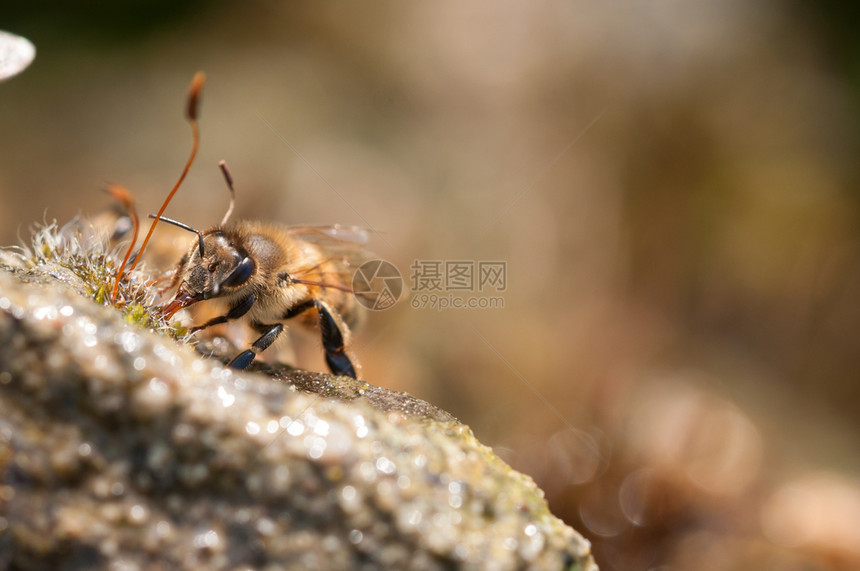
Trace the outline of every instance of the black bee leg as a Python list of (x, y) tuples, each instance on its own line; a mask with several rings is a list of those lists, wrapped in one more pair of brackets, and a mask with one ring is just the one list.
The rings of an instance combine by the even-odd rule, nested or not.
[(305, 311), (314, 307), (315, 306), (313, 301), (307, 301), (291, 308), (284, 313), (283, 319), (289, 319), (295, 317), (299, 315)]
[(269, 347), (283, 330), (283, 325), (279, 323), (274, 325), (254, 323), (253, 327), (259, 331), (264, 331), (263, 335), (256, 340), (252, 345), (250, 349), (244, 351), (231, 360), (228, 366), (235, 369), (245, 369), (252, 363), (256, 355)]
[(254, 294), (252, 294), (241, 300), (229, 310), (227, 314), (212, 319), (199, 326), (192, 327), (191, 332), (195, 332), (215, 325), (237, 319), (247, 313), (253, 305), (256, 299)]
[(320, 327), (326, 362), (333, 374), (357, 378), (355, 367), (346, 352), (345, 347), (344, 333), (341, 328), (346, 326), (336, 319), (327, 305), (319, 300), (313, 300), (320, 318)]
[(283, 315), (283, 319), (289, 319), (297, 316), (310, 309), (315, 308), (319, 314), (320, 327), (326, 362), (333, 374), (357, 378), (356, 368), (347, 354), (345, 347), (344, 331), (347, 327), (341, 320), (337, 318), (327, 304), (316, 299), (313, 299), (302, 303), (291, 308)]

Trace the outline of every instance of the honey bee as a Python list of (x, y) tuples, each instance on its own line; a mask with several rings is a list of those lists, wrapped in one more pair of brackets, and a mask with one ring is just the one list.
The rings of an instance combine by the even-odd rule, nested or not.
[[(356, 299), (357, 294), (350, 286), (356, 267), (372, 257), (359, 246), (367, 240), (368, 232), (362, 228), (342, 226), (288, 226), (275, 223), (230, 220), (235, 200), (232, 175), (223, 161), (219, 164), (231, 194), (230, 205), (220, 224), (202, 231), (162, 215), (193, 161), (198, 146), (197, 107), (205, 76), (199, 74), (193, 79), (186, 113), (192, 127), (194, 147), (182, 175), (156, 215), (149, 215), (154, 221), (132, 265), (132, 271), (140, 259), (156, 224), (163, 221), (195, 233), (197, 237), (178, 263), (164, 292), (177, 288), (175, 295), (161, 310), (167, 320), (181, 309), (205, 300), (222, 299), (230, 306), (226, 313), (192, 328), (192, 332), (237, 319), (246, 319), (260, 335), (249, 348), (232, 359), (228, 366), (238, 369), (246, 369), (258, 354), (271, 346), (283, 331), (285, 320), (297, 319), (306, 325), (318, 325), (327, 364), (333, 373), (358, 378), (358, 362), (348, 349), (351, 328), (359, 321), (362, 308)], [(115, 280), (119, 285), (125, 260)], [(126, 255), (127, 261), (134, 245), (133, 241)]]
[(222, 298), (229, 304), (229, 311), (192, 328), (194, 332), (239, 318), (247, 318), (252, 328), (261, 334), (251, 346), (230, 361), (229, 367), (243, 369), (250, 365), (256, 355), (269, 347), (283, 331), (285, 321), (295, 318), (307, 325), (318, 324), (327, 365), (333, 373), (357, 378), (357, 362), (347, 349), (351, 328), (356, 325), (361, 315), (361, 308), (350, 285), (351, 277), (358, 265), (370, 257), (356, 244), (366, 239), (366, 233), (360, 228), (333, 226), (326, 227), (294, 226), (248, 221), (227, 221), (201, 232), (164, 217), (162, 221), (175, 224), (197, 233), (198, 237), (177, 265), (167, 291), (179, 286), (175, 296), (162, 310), (167, 319), (180, 309), (204, 300)]

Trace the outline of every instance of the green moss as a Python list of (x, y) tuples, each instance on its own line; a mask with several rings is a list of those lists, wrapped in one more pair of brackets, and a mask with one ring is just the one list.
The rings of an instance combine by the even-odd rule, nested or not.
[(174, 322), (171, 326), (173, 330), (173, 336), (179, 339), (187, 337), (190, 333), (190, 329), (182, 325), (178, 322)]
[(112, 295), (120, 260), (118, 252), (110, 250), (107, 238), (101, 235), (98, 229), (84, 219), (76, 219), (60, 228), (55, 222), (34, 228), (31, 242), (15, 249), (15, 255), (22, 261), (22, 266), (36, 271), (42, 266), (54, 274), (58, 267), (69, 272), (74, 276), (78, 291), (98, 304), (111, 306), (122, 313), (126, 322), (135, 326), (155, 331), (178, 339), (187, 340), (189, 329), (178, 324), (170, 324), (163, 318), (160, 307), (156, 302), (157, 290), (151, 286), (152, 276), (140, 269), (125, 273), (120, 281), (116, 301), (112, 302)]
[(106, 299), (106, 289), (104, 286), (100, 286), (97, 291), (95, 297), (95, 301), (100, 304), (104, 304)]
[(125, 312), (125, 321), (128, 323), (146, 328), (150, 322), (151, 318), (150, 314), (144, 306), (139, 303), (135, 303)]

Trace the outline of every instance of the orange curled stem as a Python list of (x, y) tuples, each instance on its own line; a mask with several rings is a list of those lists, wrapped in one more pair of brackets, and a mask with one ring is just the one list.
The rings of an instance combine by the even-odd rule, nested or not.
[(192, 81), (189, 91), (188, 104), (186, 110), (186, 116), (191, 126), (193, 141), (192, 151), (179, 179), (165, 200), (149, 229), (149, 230), (130, 270), (133, 270), (142, 257), (145, 249), (152, 234), (154, 229), (169, 203), (184, 180), (196, 156), (199, 145), (199, 130), (197, 122), (198, 110), (202, 90), (206, 77), (202, 71), (196, 73)]
[(124, 273), (124, 269), (129, 259), (138, 238), (139, 225), (139, 221), (134, 202), (133, 196), (129, 190), (119, 185), (109, 185), (105, 191), (122, 204), (131, 217), (133, 224), (133, 236), (121, 265), (117, 273), (111, 296), (111, 302), (115, 304), (121, 279)]

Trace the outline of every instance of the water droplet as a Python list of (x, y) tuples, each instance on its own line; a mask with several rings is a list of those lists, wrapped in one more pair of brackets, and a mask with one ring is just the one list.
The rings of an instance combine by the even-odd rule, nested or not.
[(409, 514), (407, 518), (408, 523), (413, 526), (417, 526), (420, 522), (422, 518), (422, 515), (420, 511), (414, 508)]
[(231, 406), (235, 401), (235, 396), (227, 392), (225, 388), (222, 386), (217, 389), (217, 395), (221, 401), (223, 407), (227, 408)]
[(167, 395), (169, 391), (168, 386), (165, 382), (157, 377), (150, 378), (148, 385), (150, 390), (157, 395), (162, 396)]
[(213, 530), (206, 530), (208, 531), (196, 535), (193, 540), (193, 545), (199, 549), (217, 547), (220, 541), (217, 533)]
[(256, 527), (258, 532), (263, 535), (269, 535), (273, 534), (275, 530), (275, 526), (274, 522), (270, 519), (266, 518), (261, 518), (257, 523)]
[(327, 436), (329, 433), (330, 427), (329, 423), (321, 419), (317, 419), (312, 432), (321, 436)]
[(156, 525), (156, 533), (161, 537), (166, 537), (170, 533), (171, 529), (171, 524), (165, 520), (160, 520)]
[(127, 353), (134, 353), (140, 346), (140, 340), (137, 334), (130, 332), (124, 332), (118, 335), (119, 339), (118, 338), (119, 343), (122, 347)]
[(33, 316), (35, 320), (50, 319), (56, 319), (57, 315), (57, 311), (56, 307), (50, 306), (45, 307), (41, 307), (37, 309), (33, 312)]
[(326, 446), (326, 441), (322, 438), (314, 436), (305, 439), (305, 445), (308, 449), (308, 456), (312, 459), (319, 459), (324, 453)]
[(380, 457), (376, 462), (376, 468), (380, 471), (386, 474), (390, 474), (394, 473), (396, 469), (396, 465), (390, 460), (385, 457)]
[(141, 523), (144, 521), (146, 514), (145, 508), (142, 505), (136, 504), (131, 507), (130, 512), (130, 520), (135, 523)]
[(287, 431), (290, 435), (294, 436), (298, 436), (304, 433), (305, 427), (301, 421), (297, 420), (287, 426)]
[(11, 33), (0, 31), (0, 65), (0, 80), (4, 80), (19, 73), (28, 67), (35, 57), (36, 53), (36, 49), (32, 42), (25, 38)]

